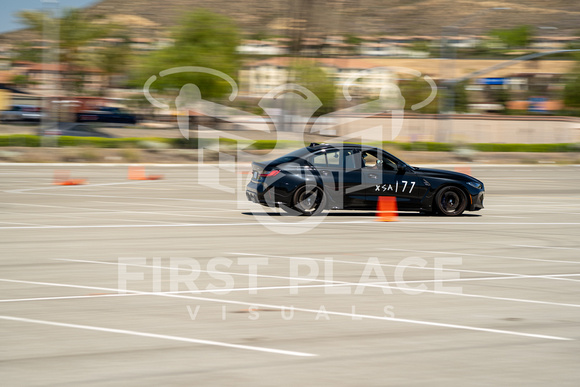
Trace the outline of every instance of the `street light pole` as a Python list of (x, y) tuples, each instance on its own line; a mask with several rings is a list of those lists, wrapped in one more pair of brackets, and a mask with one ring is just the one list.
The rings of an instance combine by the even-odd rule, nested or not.
[(56, 78), (51, 79), (49, 68), (50, 64), (56, 64), (58, 70), (59, 57), (59, 50), (60, 46), (59, 41), (58, 4), (58, 0), (41, 0), (43, 16), (42, 29), (43, 50), (42, 55), (42, 78), (43, 88), (41, 122), (40, 130), (42, 137), (42, 146), (48, 146), (49, 142), (44, 133), (54, 122), (59, 121), (55, 117), (50, 97), (50, 93), (56, 92), (58, 88), (58, 71), (57, 69)]
[(53, 62), (58, 64), (59, 48), (59, 28), (57, 20), (58, 14), (58, 0), (41, 0), (42, 4), (43, 18), (42, 34), (43, 38), (42, 69), (43, 89), (42, 102), (41, 123), (40, 130), (42, 146), (53, 145), (43, 133), (53, 124), (54, 118), (54, 114), (50, 97), (50, 93), (57, 88), (57, 79), (50, 79), (50, 73), (47, 67)]

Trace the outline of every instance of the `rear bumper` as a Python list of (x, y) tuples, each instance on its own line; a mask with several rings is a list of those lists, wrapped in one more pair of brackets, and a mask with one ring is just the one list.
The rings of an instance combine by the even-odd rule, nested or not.
[(246, 189), (246, 196), (249, 202), (250, 201), (251, 202), (260, 204), (264, 205), (268, 204), (263, 199), (263, 196), (261, 200), (260, 198), (256, 192)]
[(261, 183), (256, 182), (252, 180), (246, 187), (246, 195), (247, 199), (251, 202), (258, 203), (263, 205), (267, 205), (266, 201), (264, 197), (263, 186)]
[(252, 202), (271, 207), (277, 207), (281, 205), (288, 205), (291, 201), (292, 193), (276, 185), (269, 185), (265, 182), (252, 180), (246, 187), (246, 196), (249, 201)]

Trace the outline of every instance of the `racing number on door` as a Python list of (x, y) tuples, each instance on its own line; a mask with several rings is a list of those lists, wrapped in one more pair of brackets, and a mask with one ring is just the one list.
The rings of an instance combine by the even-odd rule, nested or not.
[(395, 184), (379, 184), (375, 185), (375, 192), (386, 192), (390, 191), (394, 193), (412, 193), (414, 187), (416, 182), (414, 181), (409, 182), (405, 180), (402, 180), (399, 185), (399, 181), (395, 182)]

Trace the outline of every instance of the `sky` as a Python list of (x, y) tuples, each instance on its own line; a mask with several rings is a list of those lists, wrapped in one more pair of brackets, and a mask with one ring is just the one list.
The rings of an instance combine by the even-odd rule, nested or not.
[[(0, 0), (0, 34), (26, 27), (19, 23), (15, 14), (22, 10), (41, 10), (43, 7), (43, 0)], [(56, 5), (61, 8), (82, 8), (97, 2), (99, 0), (48, 0), (46, 6), (53, 8)]]

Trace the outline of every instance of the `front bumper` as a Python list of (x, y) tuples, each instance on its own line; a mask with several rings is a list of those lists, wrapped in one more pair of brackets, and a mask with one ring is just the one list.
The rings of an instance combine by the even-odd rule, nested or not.
[(484, 208), (483, 202), (484, 200), (485, 190), (484, 192), (483, 190), (476, 194), (471, 194), (470, 197), (471, 204), (469, 208), (469, 211), (477, 211)]

